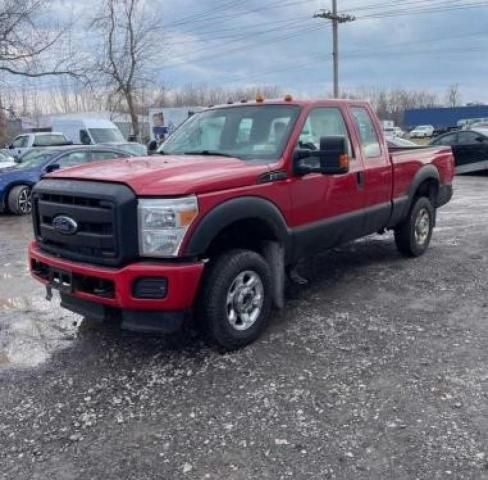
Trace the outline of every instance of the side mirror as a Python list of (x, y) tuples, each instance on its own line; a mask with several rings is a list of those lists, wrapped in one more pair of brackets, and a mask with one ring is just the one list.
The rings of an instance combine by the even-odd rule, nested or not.
[(348, 172), (350, 160), (347, 150), (347, 145), (346, 138), (342, 136), (329, 136), (320, 138), (320, 150), (296, 150), (294, 156), (294, 172), (298, 175), (305, 175), (311, 173), (334, 174), (343, 174)]
[(45, 170), (45, 173), (50, 173), (59, 169), (60, 169), (60, 165), (58, 164), (51, 164), (47, 166)]

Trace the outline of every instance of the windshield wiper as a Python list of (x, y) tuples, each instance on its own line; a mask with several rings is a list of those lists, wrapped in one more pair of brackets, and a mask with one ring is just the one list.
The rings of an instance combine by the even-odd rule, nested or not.
[(196, 155), (215, 156), (220, 156), (224, 157), (239, 158), (234, 155), (229, 154), (217, 151), (207, 150), (202, 150), (198, 151), (191, 151), (185, 152), (182, 154), (187, 155)]

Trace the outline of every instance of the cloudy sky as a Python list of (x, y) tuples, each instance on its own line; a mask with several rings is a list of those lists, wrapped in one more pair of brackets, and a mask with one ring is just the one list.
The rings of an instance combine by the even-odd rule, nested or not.
[[(152, 67), (155, 78), (169, 88), (177, 88), (189, 83), (224, 86), (247, 85), (277, 85), (298, 96), (327, 96), (332, 92), (332, 34), (329, 21), (312, 17), (321, 9), (330, 9), (332, 0), (142, 0), (153, 15), (162, 17), (165, 31), (161, 38), (161, 56), (155, 59)], [(441, 99), (449, 85), (459, 84), (463, 102), (482, 101), (488, 103), (488, 61), (488, 0), (337, 0), (339, 11), (356, 16), (356, 21), (340, 26), (341, 63), (340, 68), (341, 88), (350, 91), (362, 87), (424, 89), (438, 93)], [(75, 19), (78, 28), (77, 43), (79, 48), (89, 50), (91, 34), (86, 29), (87, 20), (97, 9), (100, 0), (53, 0), (53, 8), (48, 18), (56, 20)], [(29, 88), (37, 88), (30, 79)], [(40, 80), (42, 86), (51, 80)], [(20, 79), (14, 77), (17, 86)]]
[[(257, 83), (276, 84), (296, 93), (308, 95), (322, 95), (331, 91), (331, 31), (329, 22), (312, 17), (320, 8), (330, 9), (331, 0), (172, 0), (165, 0), (159, 13), (164, 16), (167, 33), (165, 43), (170, 55), (164, 65), (155, 65), (158, 75), (172, 87), (186, 83), (229, 84), (250, 84)], [(338, 0), (339, 10), (357, 16), (357, 21), (340, 26), (341, 72), (341, 86), (347, 90), (363, 86), (421, 88), (443, 93), (449, 85), (456, 83), (460, 85), (464, 101), (488, 101), (488, 66), (486, 53), (488, 44), (488, 1), (469, 0)]]

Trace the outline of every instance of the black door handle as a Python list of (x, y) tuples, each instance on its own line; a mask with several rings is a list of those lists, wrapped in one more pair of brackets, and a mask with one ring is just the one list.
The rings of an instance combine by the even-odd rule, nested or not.
[(362, 189), (364, 188), (364, 172), (360, 171), (356, 173), (356, 177), (359, 188)]

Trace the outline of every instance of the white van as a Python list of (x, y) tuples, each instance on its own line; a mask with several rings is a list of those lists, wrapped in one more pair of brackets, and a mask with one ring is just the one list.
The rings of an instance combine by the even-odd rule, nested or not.
[(111, 120), (92, 118), (53, 118), (52, 123), (52, 131), (63, 132), (65, 136), (75, 144), (82, 144), (86, 145), (97, 144), (114, 144), (127, 143), (117, 126)]

